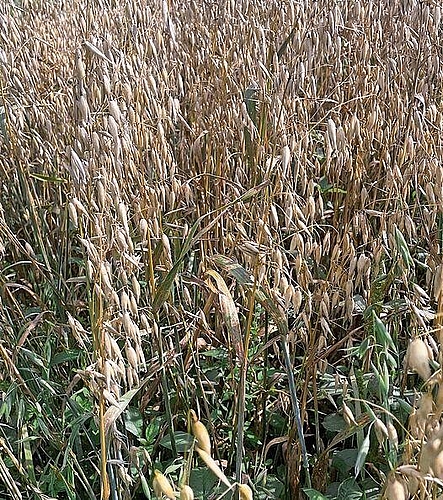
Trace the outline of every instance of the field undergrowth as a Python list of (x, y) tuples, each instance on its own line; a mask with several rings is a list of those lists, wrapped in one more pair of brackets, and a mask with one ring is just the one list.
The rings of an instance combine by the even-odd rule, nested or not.
[(443, 498), (442, 256), (443, 171), (442, 166), (442, 10), (439, 0), (283, 0), (192, 1), (164, 0), (76, 0), (2, 0), (0, 10), (0, 499), (121, 500), (155, 498), (321, 500)]

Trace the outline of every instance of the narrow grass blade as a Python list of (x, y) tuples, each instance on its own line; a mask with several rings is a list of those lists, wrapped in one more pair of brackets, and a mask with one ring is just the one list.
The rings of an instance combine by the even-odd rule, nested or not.
[(358, 451), (358, 453), (355, 465), (355, 477), (357, 477), (360, 473), (365, 463), (367, 455), (369, 451), (370, 445), (370, 430), (372, 426), (373, 425), (371, 425), (368, 430), (367, 434), (363, 441), (363, 442)]

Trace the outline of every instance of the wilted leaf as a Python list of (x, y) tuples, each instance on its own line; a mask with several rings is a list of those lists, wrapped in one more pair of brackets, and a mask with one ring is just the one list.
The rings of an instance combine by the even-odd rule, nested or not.
[[(201, 240), (203, 236), (207, 233), (229, 208), (238, 203), (246, 200), (256, 195), (262, 189), (269, 184), (264, 182), (259, 185), (252, 188), (239, 197), (232, 201), (213, 211), (209, 212), (198, 218), (191, 228), (188, 235), (185, 240), (175, 263), (162, 282), (157, 289), (154, 299), (152, 307), (153, 312), (156, 313), (167, 299), (172, 288), (173, 283), (185, 257), (195, 243)], [(209, 217), (213, 217), (210, 221), (204, 228), (197, 232), (197, 230), (203, 220)]]
[(238, 313), (232, 296), (224, 280), (220, 275), (220, 274), (213, 270), (209, 270), (205, 273), (212, 277), (216, 281), (221, 311), (229, 334), (233, 345), (239, 360), (244, 360), (244, 347), (241, 332), (240, 322), (238, 317)]
[(232, 486), (228, 479), (215, 461), (211, 456), (204, 451), (197, 447), (195, 449), (198, 453), (209, 469), (227, 486), (230, 487)]
[[(256, 286), (255, 291), (256, 300), (266, 309), (274, 321), (281, 335), (286, 336), (289, 331), (287, 317), (281, 309), (277, 306), (274, 298), (261, 286)], [(217, 265), (234, 277), (240, 285), (248, 289), (252, 289), (254, 286), (254, 278), (243, 267), (233, 260), (225, 256), (219, 254), (214, 256), (211, 260)]]
[(370, 429), (369, 429), (367, 434), (358, 452), (358, 453), (355, 466), (355, 476), (357, 477), (360, 473), (365, 463), (367, 454), (368, 454), (370, 445)]
[(127, 392), (119, 399), (118, 403), (118, 407), (114, 406), (110, 406), (106, 411), (104, 415), (104, 424), (105, 432), (107, 433), (112, 425), (128, 406), (132, 399), (137, 393), (141, 389), (140, 388), (133, 389)]

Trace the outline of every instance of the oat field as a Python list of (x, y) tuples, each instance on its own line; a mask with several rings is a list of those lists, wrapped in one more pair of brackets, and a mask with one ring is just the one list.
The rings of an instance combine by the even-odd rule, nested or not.
[(438, 0), (47, 0), (1, 0), (0, 9), (0, 498), (18, 500), (240, 499), (323, 500), (443, 498), (443, 334), (443, 211), (443, 8)]

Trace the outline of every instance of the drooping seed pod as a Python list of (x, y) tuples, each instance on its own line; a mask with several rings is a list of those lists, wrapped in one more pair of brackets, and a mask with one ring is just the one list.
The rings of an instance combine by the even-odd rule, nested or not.
[(427, 421), (430, 415), (434, 413), (435, 408), (435, 404), (431, 393), (426, 393), (421, 395), (418, 406), (417, 411), (417, 420), (419, 425), (424, 429), (425, 429)]
[(390, 442), (396, 451), (398, 448), (398, 435), (396, 429), (394, 425), (390, 420), (386, 425), (388, 432), (388, 438)]
[(246, 484), (239, 484), (238, 487), (240, 496), (240, 500), (253, 500), (253, 493), (251, 488)]
[(419, 461), (418, 468), (421, 474), (425, 475), (431, 472), (432, 466), (434, 462), (436, 455), (436, 451), (434, 448), (432, 441), (431, 441), (422, 446)]
[(78, 215), (77, 210), (74, 204), (75, 203), (69, 202), (68, 208), (69, 210), (70, 218), (75, 228), (78, 228)]
[(232, 486), (227, 478), (214, 459), (207, 453), (201, 449), (197, 446), (195, 449), (199, 455), (202, 460), (204, 461), (207, 466), (224, 484), (230, 488)]
[(420, 338), (416, 338), (409, 344), (406, 355), (405, 360), (406, 369), (410, 369), (414, 371), (425, 381), (429, 379), (431, 375), (431, 370), (429, 364), (430, 357), (429, 348), (427, 344)]
[(349, 408), (345, 402), (343, 402), (343, 417), (348, 426), (355, 425), (356, 425), (356, 422), (353, 414), (350, 408)]
[(175, 500), (175, 496), (174, 491), (169, 481), (157, 468), (154, 472), (153, 486), (154, 492), (157, 498), (163, 498), (164, 495), (171, 500)]
[(82, 59), (81, 52), (78, 50), (76, 53), (76, 59), (75, 57), (76, 67), (76, 75), (79, 80), (84, 80), (86, 72), (85, 71), (85, 67), (84, 63)]
[(105, 389), (103, 389), (103, 396), (109, 403), (117, 408), (120, 408), (119, 402), (117, 400), (114, 396), (109, 390)]
[(397, 477), (393, 474), (388, 478), (384, 498), (387, 500), (405, 500), (409, 497), (407, 487), (405, 483), (401, 480), (396, 478)]
[(204, 451), (209, 455), (211, 455), (211, 446), (209, 434), (206, 428), (203, 423), (199, 421), (195, 411), (191, 409), (189, 412), (189, 414), (191, 421), (191, 426), (192, 432), (197, 441), (198, 447)]
[(145, 242), (146, 240), (148, 229), (148, 224), (146, 220), (147, 219), (142, 218), (139, 223), (140, 231), (142, 237), (142, 241)]
[(191, 487), (187, 485), (183, 485), (180, 492), (180, 500), (194, 500), (194, 493)]
[(440, 451), (434, 458), (431, 468), (434, 476), (435, 477), (441, 480), (443, 477), (443, 451)]
[(383, 421), (381, 419), (377, 418), (376, 417), (374, 424), (375, 433), (378, 441), (381, 446), (388, 437), (389, 437), (389, 433), (387, 428)]
[(438, 390), (435, 402), (436, 404), (436, 417), (438, 418), (443, 412), (443, 382), (440, 378), (438, 384)]

